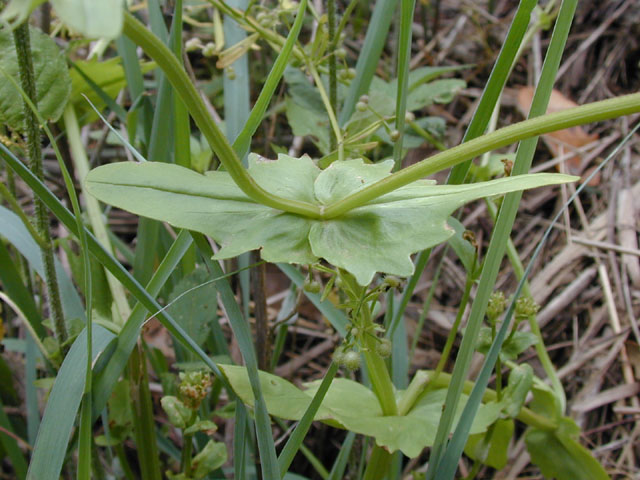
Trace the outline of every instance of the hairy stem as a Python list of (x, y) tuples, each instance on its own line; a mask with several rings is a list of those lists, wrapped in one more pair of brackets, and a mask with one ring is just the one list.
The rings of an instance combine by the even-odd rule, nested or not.
[[(41, 249), (45, 273), (45, 283), (54, 332), (64, 353), (65, 349), (62, 345), (68, 338), (55, 269), (53, 247), (49, 227), (48, 213), (43, 203), (39, 198), (35, 196), (34, 200), (36, 220), (36, 230), (45, 245)], [(27, 22), (14, 29), (14, 40), (18, 62), (21, 86), (25, 93), (32, 102), (37, 102), (35, 77), (31, 53), (29, 29)], [(41, 146), (38, 122), (35, 114), (31, 109), (27, 102), (24, 103), (25, 129), (30, 168), (39, 180), (44, 181)]]

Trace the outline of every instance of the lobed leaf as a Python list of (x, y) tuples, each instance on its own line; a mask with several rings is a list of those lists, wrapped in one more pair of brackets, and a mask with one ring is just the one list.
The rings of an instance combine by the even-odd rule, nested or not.
[[(90, 172), (85, 182), (88, 191), (100, 200), (143, 216), (168, 222), (178, 227), (202, 232), (214, 238), (222, 246), (215, 258), (230, 258), (253, 249), (260, 249), (264, 260), (276, 263), (315, 263), (321, 258), (352, 273), (361, 285), (368, 285), (377, 271), (405, 277), (412, 274), (414, 266), (409, 255), (445, 241), (455, 232), (446, 222), (453, 211), (464, 204), (483, 197), (547, 185), (572, 181), (575, 177), (556, 174), (523, 175), (468, 185), (435, 185), (428, 181), (421, 180), (384, 195), (337, 218), (313, 219), (274, 209), (255, 202), (241, 191), (226, 172), (208, 172), (205, 176), (175, 165), (150, 162), (142, 164), (122, 163), (103, 166)], [(366, 164), (360, 159), (335, 162), (325, 170), (320, 170), (309, 157), (294, 158), (281, 154), (276, 162), (251, 154), (249, 161), (249, 173), (261, 187), (288, 199), (314, 203), (322, 207), (330, 205), (363, 188), (389, 176), (393, 164), (390, 160), (376, 164)]]

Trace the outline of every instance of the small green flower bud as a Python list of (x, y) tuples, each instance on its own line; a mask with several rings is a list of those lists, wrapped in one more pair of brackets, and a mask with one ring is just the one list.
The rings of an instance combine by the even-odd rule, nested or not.
[(381, 338), (376, 344), (375, 350), (378, 355), (383, 358), (386, 358), (390, 356), (392, 351), (392, 346), (391, 341), (387, 338)]
[(359, 102), (361, 102), (367, 104), (368, 104), (369, 100), (369, 96), (365, 94), (364, 94), (359, 98)]
[(344, 356), (344, 362), (343, 364), (348, 370), (355, 371), (359, 369), (361, 365), (361, 361), (360, 354), (353, 350), (349, 350), (351, 351), (346, 352)]
[(412, 111), (407, 111), (405, 114), (405, 122), (408, 123), (415, 121), (415, 116)]
[(347, 53), (346, 49), (342, 48), (337, 48), (334, 53), (337, 58), (339, 58), (343, 59), (346, 57)]
[(494, 291), (490, 297), (486, 311), (486, 315), (491, 323), (495, 323), (495, 320), (505, 311), (506, 307), (506, 300), (504, 294), (500, 291)]
[(356, 76), (356, 70), (353, 68), (349, 68), (347, 71), (347, 75), (346, 75), (348, 79), (354, 79)]
[(396, 130), (392, 130), (394, 131), (391, 131), (390, 136), (391, 141), (394, 142), (398, 141), (400, 137), (400, 131)]
[(225, 72), (227, 76), (230, 80), (234, 80), (236, 78), (236, 74), (235, 69), (231, 66), (230, 66), (225, 69)]
[(363, 102), (357, 102), (355, 108), (358, 112), (365, 112), (367, 109), (367, 104)]
[(540, 308), (540, 306), (530, 297), (521, 297), (517, 299), (515, 307), (515, 313), (516, 319), (520, 320), (528, 318), (532, 316), (536, 315)]

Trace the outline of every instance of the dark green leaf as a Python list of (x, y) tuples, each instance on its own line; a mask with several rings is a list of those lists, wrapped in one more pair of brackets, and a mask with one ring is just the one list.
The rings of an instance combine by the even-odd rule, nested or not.
[[(55, 121), (61, 116), (70, 94), (71, 84), (65, 57), (56, 44), (54, 40), (37, 29), (32, 27), (30, 33), (34, 73), (36, 80), (37, 104), (38, 110), (43, 119)], [(13, 83), (7, 80), (4, 75), (10, 75), (19, 84), (18, 65), (12, 32), (6, 28), (0, 31), (0, 50), (2, 54), (0, 58), (0, 78), (0, 123), (4, 123), (16, 130), (23, 131), (24, 114), (23, 99)]]

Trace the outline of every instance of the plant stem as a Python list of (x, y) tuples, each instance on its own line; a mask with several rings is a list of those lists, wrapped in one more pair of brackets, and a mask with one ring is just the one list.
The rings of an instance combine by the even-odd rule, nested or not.
[[(330, 48), (328, 52), (329, 56), (328, 60), (329, 66), (329, 101), (332, 111), (337, 114), (337, 77), (336, 68), (335, 45), (336, 47), (335, 38), (336, 33), (335, 30), (336, 0), (328, 0), (327, 4), (328, 24), (328, 35)], [(330, 135), (330, 151), (334, 151), (337, 146), (337, 137)]]
[(342, 134), (342, 132), (330, 100), (325, 89), (319, 74), (313, 63), (312, 59), (307, 59), (307, 64), (309, 71), (314, 79), (317, 88), (323, 102), (329, 118), (330, 126), (334, 133), (338, 148), (338, 156), (339, 160), (344, 160), (344, 140)]
[(634, 113), (640, 112), (640, 92), (607, 100), (592, 103), (575, 108), (549, 114), (520, 122), (474, 139), (440, 153), (404, 169), (346, 197), (325, 208), (321, 215), (323, 219), (335, 218), (376, 198), (397, 189), (421, 178), (475, 157), (483, 153), (529, 138), (554, 131), (588, 123), (600, 121)]
[(212, 119), (198, 92), (174, 55), (160, 40), (130, 14), (125, 11), (123, 33), (143, 49), (147, 55), (153, 59), (163, 71), (171, 84), (181, 97), (194, 120), (225, 168), (242, 191), (255, 201), (267, 206), (281, 210), (299, 214), (311, 218), (320, 218), (320, 210), (318, 206), (303, 202), (284, 198), (271, 194), (258, 185), (245, 169), (236, 153)]
[[(68, 337), (55, 269), (53, 247), (49, 227), (48, 213), (42, 201), (36, 196), (34, 200), (36, 220), (36, 230), (44, 243), (44, 248), (41, 249), (45, 273), (45, 279), (51, 317), (55, 335), (59, 342), (63, 353), (67, 351), (64, 345)], [(28, 98), (33, 102), (37, 102), (36, 87), (30, 44), (30, 37), (28, 23), (24, 23), (14, 30), (14, 39), (19, 68), (21, 85)], [(26, 101), (24, 105), (25, 125), (30, 169), (40, 181), (44, 181), (41, 146), (38, 122), (35, 114)]]

